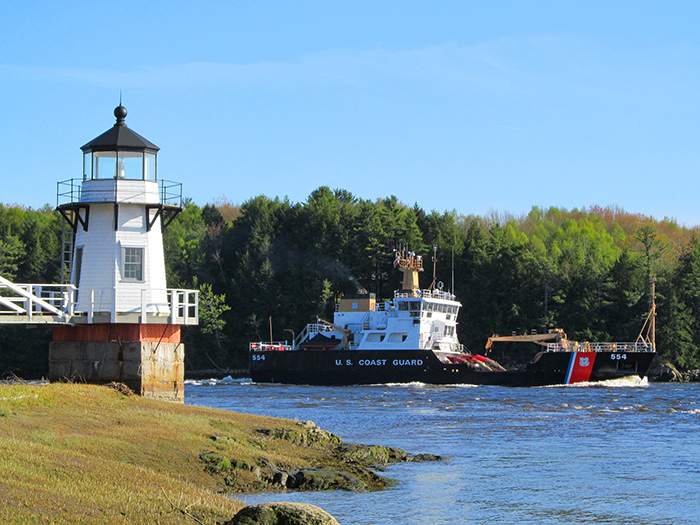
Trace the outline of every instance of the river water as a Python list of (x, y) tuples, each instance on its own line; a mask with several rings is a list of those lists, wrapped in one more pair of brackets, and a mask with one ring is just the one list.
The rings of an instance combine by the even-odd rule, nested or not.
[(408, 385), (388, 385), (345, 387), (316, 387), (253, 384), (248, 380), (186, 382), (185, 403), (240, 412), (312, 421), (348, 441), (399, 447), (411, 453), (430, 453), (450, 457), (449, 461), (392, 465), (384, 474), (400, 481), (396, 487), (378, 492), (361, 494), (339, 491), (316, 493), (294, 492), (240, 496), (249, 504), (270, 501), (293, 501), (313, 503), (333, 514), (342, 525), (417, 524), (579, 524), (584, 523), (680, 525), (700, 522), (700, 384), (657, 384), (532, 388)]

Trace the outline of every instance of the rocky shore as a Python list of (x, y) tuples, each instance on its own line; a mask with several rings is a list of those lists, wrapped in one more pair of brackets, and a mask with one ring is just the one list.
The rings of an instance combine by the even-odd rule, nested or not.
[(657, 359), (653, 362), (648, 374), (648, 378), (650, 382), (672, 382), (676, 383), (691, 382), (700, 382), (700, 369), (683, 371), (679, 371), (674, 365), (667, 361), (661, 361)]
[(250, 510), (231, 494), (295, 490), (310, 491), (339, 489), (366, 493), (394, 485), (395, 481), (378, 473), (393, 463), (446, 459), (430, 454), (413, 455), (395, 447), (349, 443), (310, 421), (294, 421), (138, 398), (123, 384), (112, 384), (110, 388), (79, 384), (0, 384), (0, 511), (1, 523), (159, 523), (163, 524), (204, 523), (315, 525), (338, 523), (314, 505), (263, 504)]
[(297, 428), (256, 428), (259, 439), (257, 445), (261, 451), (276, 441), (288, 442), (296, 447), (318, 448), (327, 451), (319, 463), (308, 468), (292, 464), (278, 464), (263, 454), (252, 462), (241, 461), (235, 457), (235, 438), (225, 435), (212, 436), (213, 449), (199, 455), (209, 472), (220, 477), (225, 485), (237, 492), (282, 491), (289, 489), (311, 491), (339, 489), (360, 492), (378, 490), (395, 484), (394, 480), (378, 474), (375, 470), (382, 470), (392, 463), (407, 462), (438, 461), (446, 458), (430, 454), (412, 455), (401, 449), (392, 447), (346, 443), (338, 436), (320, 428), (311, 421), (296, 423)]

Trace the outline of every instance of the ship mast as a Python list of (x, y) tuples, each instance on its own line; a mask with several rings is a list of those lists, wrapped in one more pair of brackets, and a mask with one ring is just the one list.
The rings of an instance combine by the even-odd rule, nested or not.
[(436, 274), (437, 252), (437, 245), (433, 245), (433, 255), (432, 259), (433, 263), (433, 279), (431, 284), (429, 288), (432, 291), (434, 291), (436, 286)]
[(656, 300), (655, 289), (656, 281), (655, 278), (652, 282), (651, 296), (652, 302), (652, 306), (638, 337), (637, 341), (651, 346), (651, 350), (655, 352), (656, 350), (656, 344), (655, 340), (656, 334), (656, 305), (655, 298)]
[(423, 261), (421, 256), (409, 251), (405, 247), (395, 251), (394, 267), (398, 267), (403, 274), (402, 288), (401, 293), (410, 294), (411, 297), (420, 297), (419, 272), (423, 272)]
[(656, 348), (655, 340), (656, 332), (656, 304), (655, 300), (656, 296), (655, 293), (656, 279), (654, 278), (652, 282), (652, 300), (651, 323), (652, 323), (651, 330), (652, 333), (651, 338), (652, 348), (655, 352)]

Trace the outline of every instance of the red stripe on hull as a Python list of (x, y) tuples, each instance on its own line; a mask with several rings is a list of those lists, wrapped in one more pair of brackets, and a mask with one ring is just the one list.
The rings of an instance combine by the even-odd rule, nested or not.
[(586, 382), (590, 379), (597, 353), (595, 352), (577, 352), (572, 355), (572, 359), (574, 360), (573, 365), (568, 383), (571, 384), (573, 383)]

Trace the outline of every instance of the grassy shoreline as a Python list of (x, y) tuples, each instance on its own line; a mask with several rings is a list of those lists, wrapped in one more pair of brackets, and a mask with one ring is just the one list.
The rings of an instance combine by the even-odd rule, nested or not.
[(353, 480), (369, 490), (382, 488), (388, 481), (373, 473), (369, 467), (373, 463), (391, 461), (384, 447), (377, 447), (375, 457), (367, 453), (372, 447), (364, 447), (360, 462), (357, 449), (347, 449), (346, 457), (339, 453), (337, 436), (299, 422), (150, 400), (123, 394), (112, 388), (79, 384), (26, 385), (0, 385), (0, 523), (17, 523), (219, 523), (231, 518), (245, 504), (230, 497), (230, 493), (284, 488), (275, 480), (283, 473), (320, 467), (352, 474)]

